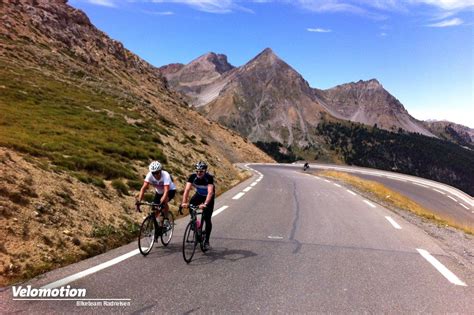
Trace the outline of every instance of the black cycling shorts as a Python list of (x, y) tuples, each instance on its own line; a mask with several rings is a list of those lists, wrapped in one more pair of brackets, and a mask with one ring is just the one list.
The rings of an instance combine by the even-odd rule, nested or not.
[[(172, 200), (174, 198), (176, 191), (177, 190), (169, 190), (168, 193), (168, 202)], [(160, 194), (156, 193), (153, 202), (156, 203), (160, 203), (161, 197), (162, 199), (163, 194)]]

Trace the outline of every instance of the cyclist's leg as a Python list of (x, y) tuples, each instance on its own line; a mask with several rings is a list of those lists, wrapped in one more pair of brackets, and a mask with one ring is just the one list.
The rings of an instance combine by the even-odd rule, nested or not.
[(163, 214), (166, 219), (168, 216), (169, 207), (168, 203), (174, 198), (176, 191), (174, 190), (170, 190), (168, 193), (168, 198), (162, 203), (163, 207)]
[(203, 216), (203, 220), (205, 221), (206, 225), (206, 238), (205, 243), (209, 244), (210, 237), (212, 229), (212, 215), (214, 208), (214, 198), (212, 198), (211, 201), (208, 206), (204, 209)]
[[(153, 198), (153, 203), (158, 204), (159, 204), (163, 195), (164, 194), (155, 193), (154, 200)], [(159, 213), (157, 210), (156, 215), (157, 220), (159, 220)]]

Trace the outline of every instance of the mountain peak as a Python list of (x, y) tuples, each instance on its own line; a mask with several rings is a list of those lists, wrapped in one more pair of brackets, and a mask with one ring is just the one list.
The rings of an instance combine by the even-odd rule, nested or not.
[(209, 52), (205, 54), (192, 61), (188, 66), (201, 67), (206, 68), (213, 67), (217, 72), (221, 74), (230, 70), (234, 68), (227, 60), (227, 56), (223, 54), (217, 54), (213, 52)]

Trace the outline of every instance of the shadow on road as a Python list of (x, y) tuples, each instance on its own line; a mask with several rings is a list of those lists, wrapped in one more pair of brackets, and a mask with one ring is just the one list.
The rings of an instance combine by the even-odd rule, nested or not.
[(251, 251), (247, 250), (235, 249), (231, 249), (223, 247), (214, 247), (209, 251), (203, 254), (197, 247), (195, 255), (190, 265), (204, 265), (212, 263), (216, 261), (221, 260), (233, 262), (252, 257), (257, 256), (257, 254)]

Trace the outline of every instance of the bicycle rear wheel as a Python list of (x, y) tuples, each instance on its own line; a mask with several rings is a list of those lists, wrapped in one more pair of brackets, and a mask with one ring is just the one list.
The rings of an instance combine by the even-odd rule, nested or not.
[(186, 263), (190, 263), (194, 255), (197, 244), (197, 237), (195, 229), (195, 223), (193, 222), (189, 222), (185, 230), (184, 236), (183, 239), (183, 257), (186, 262)]
[(168, 214), (168, 218), (164, 219), (163, 222), (162, 233), (161, 238), (161, 242), (165, 247), (169, 244), (171, 239), (173, 235), (174, 227), (174, 216), (169, 210)]
[(152, 248), (154, 244), (155, 240), (155, 224), (154, 219), (152, 216), (148, 216), (143, 222), (140, 228), (139, 236), (138, 241), (138, 246), (141, 253), (141, 254), (145, 256), (148, 255)]

